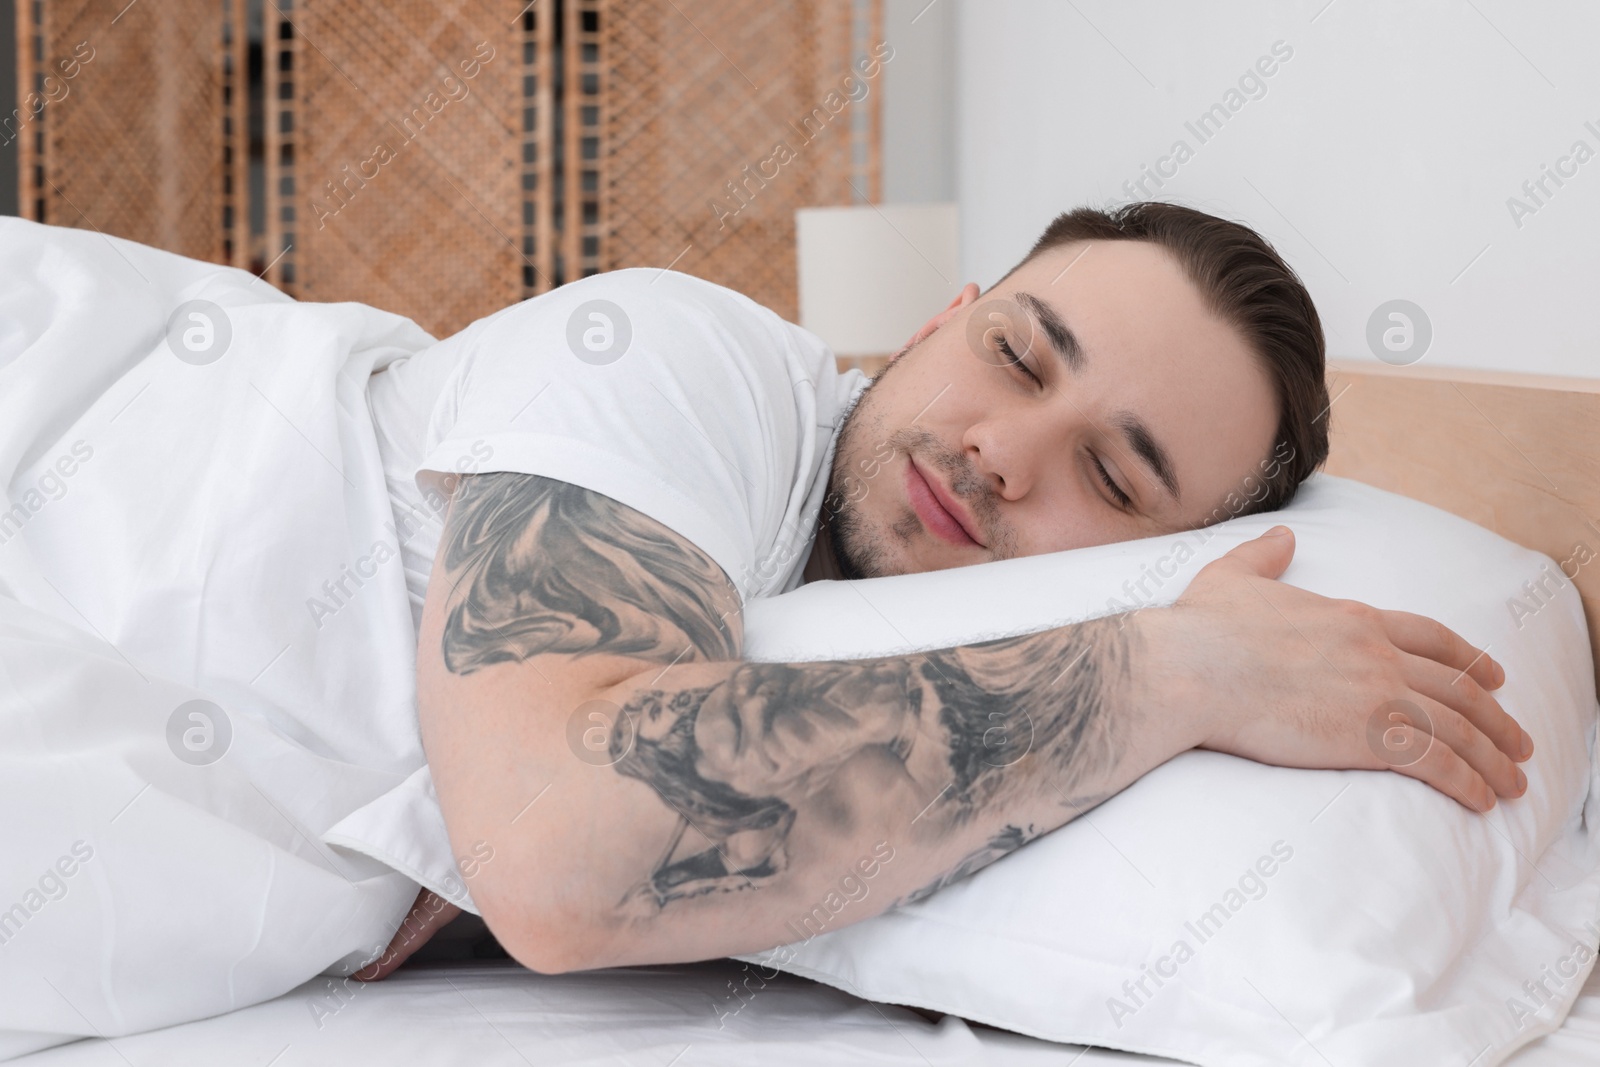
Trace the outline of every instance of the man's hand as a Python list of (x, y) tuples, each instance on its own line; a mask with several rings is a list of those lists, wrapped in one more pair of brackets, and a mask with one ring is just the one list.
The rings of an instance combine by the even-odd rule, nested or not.
[(1492, 809), (1496, 794), (1514, 798), (1526, 790), (1526, 778), (1515, 763), (1532, 755), (1532, 740), (1487, 691), (1504, 683), (1504, 671), (1493, 659), (1435, 620), (1405, 612), (1381, 610), (1353, 601), (1327, 598), (1276, 582), (1294, 555), (1294, 535), (1281, 526), (1204, 567), (1171, 610), (1141, 612), (1136, 621), (1149, 642), (1150, 657), (1139, 674), (1152, 693), (1187, 689), (1182, 707), (1197, 709), (1197, 746), (1287, 767), (1392, 769), (1423, 781), (1477, 812)]
[(351, 977), (364, 982), (381, 980), (391, 974), (447, 924), (461, 913), (461, 909), (427, 889), (421, 889), (410, 911), (382, 955)]

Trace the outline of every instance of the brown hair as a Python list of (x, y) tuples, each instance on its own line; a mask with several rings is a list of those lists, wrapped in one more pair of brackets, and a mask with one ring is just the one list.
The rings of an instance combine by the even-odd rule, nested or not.
[(1018, 267), (1051, 248), (1084, 240), (1135, 240), (1156, 243), (1173, 254), (1212, 311), (1239, 331), (1269, 371), (1280, 409), (1274, 451), (1238, 498), (1247, 502), (1241, 509), (1214, 513), (1213, 520), (1280, 508), (1291, 501), (1300, 484), (1327, 459), (1329, 402), (1325, 379), (1325, 341), (1318, 313), (1303, 283), (1266, 240), (1248, 227), (1179, 205), (1145, 200), (1106, 211), (1084, 207), (1063, 213), (1053, 220)]

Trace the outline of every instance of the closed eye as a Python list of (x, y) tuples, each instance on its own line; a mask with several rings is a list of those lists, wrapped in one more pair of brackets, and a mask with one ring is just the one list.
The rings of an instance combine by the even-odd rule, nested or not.
[(1002, 333), (997, 335), (997, 347), (1006, 360), (1006, 365), (1018, 369), (1030, 379), (1035, 385), (1042, 385), (1042, 381), (1023, 360), (1018, 357), (1011, 347), (1005, 335)]
[(1111, 477), (1103, 464), (1097, 456), (1091, 455), (1091, 459), (1097, 471), (1099, 476), (1113, 496), (1118, 507), (1126, 510), (1132, 505), (1131, 497), (1121, 489)]

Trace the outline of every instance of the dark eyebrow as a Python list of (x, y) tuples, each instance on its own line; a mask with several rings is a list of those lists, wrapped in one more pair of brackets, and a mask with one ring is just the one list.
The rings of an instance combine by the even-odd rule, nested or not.
[(1176, 501), (1181, 503), (1181, 497), (1179, 483), (1169, 455), (1155, 439), (1142, 419), (1133, 413), (1124, 411), (1114, 415), (1110, 423), (1121, 432), (1130, 449), (1141, 458)]
[[(1180, 486), (1169, 454), (1156, 440), (1143, 419), (1131, 412), (1123, 411), (1113, 416), (1110, 423), (1121, 432), (1128, 446), (1147, 466), (1176, 502), (1181, 503)], [(1085, 354), (1074, 333), (1052, 306), (1030, 293), (1016, 292), (1015, 301), (1034, 316), (1051, 345), (1072, 373), (1081, 372), (1086, 364)]]
[(1049, 304), (1027, 292), (1016, 292), (1015, 301), (1033, 315), (1055, 351), (1065, 363), (1069, 371), (1076, 373), (1084, 369), (1086, 361), (1083, 350), (1075, 335), (1065, 322)]

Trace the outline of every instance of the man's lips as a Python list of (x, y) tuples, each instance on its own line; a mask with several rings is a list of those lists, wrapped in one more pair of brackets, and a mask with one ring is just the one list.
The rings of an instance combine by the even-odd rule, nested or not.
[(913, 459), (908, 456), (905, 480), (908, 499), (925, 528), (939, 538), (955, 545), (982, 547), (982, 543), (974, 534), (975, 526), (963, 507), (946, 491), (937, 478), (924, 475)]

